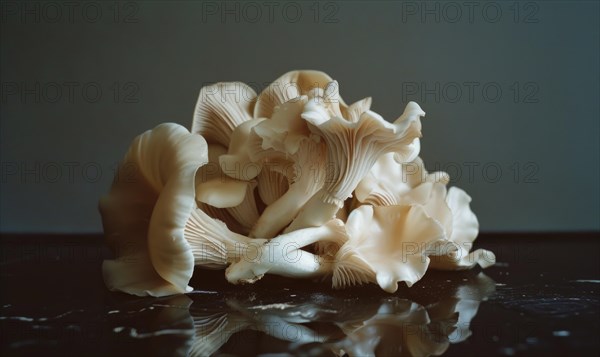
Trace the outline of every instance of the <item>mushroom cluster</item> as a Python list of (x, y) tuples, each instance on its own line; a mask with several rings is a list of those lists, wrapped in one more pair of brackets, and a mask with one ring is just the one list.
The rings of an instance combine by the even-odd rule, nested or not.
[(387, 292), (395, 292), (400, 281), (410, 287), (423, 277), (427, 269), (460, 270), (479, 265), (484, 268), (495, 263), (494, 253), (481, 249), (470, 252), (480, 226), (469, 206), (471, 198), (457, 187), (446, 188), (450, 177), (444, 172), (428, 173), (420, 156), (421, 118), (426, 114), (415, 102), (409, 102), (399, 119), (389, 123), (371, 109), (371, 97), (347, 105), (340, 96), (338, 83), (321, 71), (291, 71), (279, 78), (258, 95), (246, 84), (235, 82), (214, 84), (201, 89), (190, 130), (173, 123), (162, 124), (135, 138), (120, 166), (110, 191), (99, 203), (106, 240), (116, 258), (103, 263), (104, 281), (110, 290), (142, 296), (162, 296), (190, 292), (189, 282), (195, 269), (225, 269), (226, 280), (233, 284), (254, 283), (267, 274), (296, 278), (330, 277), (334, 288), (374, 282)]

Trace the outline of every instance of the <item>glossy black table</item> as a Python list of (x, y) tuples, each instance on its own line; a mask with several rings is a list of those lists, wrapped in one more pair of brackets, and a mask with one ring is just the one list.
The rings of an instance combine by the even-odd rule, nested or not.
[(387, 294), (374, 285), (340, 291), (332, 290), (327, 282), (292, 281), (269, 276), (250, 286), (234, 286), (226, 284), (222, 271), (197, 270), (190, 284), (197, 289), (190, 294), (165, 298), (140, 298), (108, 292), (103, 285), (100, 270), (102, 260), (110, 256), (99, 236), (2, 236), (1, 241), (0, 306), (1, 356), (42, 355), (104, 356), (191, 355), (253, 355), (266, 354), (311, 355), (379, 355), (383, 356), (438, 355), (561, 355), (583, 355), (598, 356), (600, 329), (599, 306), (600, 278), (600, 242), (598, 234), (566, 234), (508, 235), (480, 235), (476, 246), (490, 249), (496, 253), (498, 264), (483, 271), (479, 269), (462, 272), (430, 272), (412, 288), (401, 287), (396, 294)]

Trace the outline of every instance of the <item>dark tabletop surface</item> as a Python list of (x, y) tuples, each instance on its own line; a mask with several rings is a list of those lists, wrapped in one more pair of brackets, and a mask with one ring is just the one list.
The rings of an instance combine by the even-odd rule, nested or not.
[(600, 272), (600, 242), (598, 234), (565, 234), (481, 235), (475, 245), (495, 251), (498, 264), (483, 271), (479, 269), (462, 272), (428, 272), (425, 277), (411, 288), (402, 287), (394, 294), (387, 294), (374, 285), (340, 291), (332, 290), (327, 282), (310, 282), (266, 277), (255, 285), (233, 286), (225, 283), (223, 271), (197, 270), (190, 284), (197, 290), (189, 294), (165, 298), (140, 298), (106, 291), (101, 278), (101, 261), (110, 256), (99, 236), (1, 236), (0, 310), (1, 356), (24, 355), (125, 355), (130, 356), (167, 355), (334, 355), (338, 353), (353, 355), (472, 355), (476, 356), (503, 355), (599, 355), (600, 318), (599, 313)]

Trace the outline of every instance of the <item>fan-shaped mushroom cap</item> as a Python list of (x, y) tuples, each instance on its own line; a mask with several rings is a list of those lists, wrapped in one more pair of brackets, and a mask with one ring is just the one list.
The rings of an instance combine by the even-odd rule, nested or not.
[(410, 163), (398, 163), (395, 159), (395, 153), (388, 153), (379, 157), (375, 164), (364, 178), (360, 181), (355, 190), (355, 197), (362, 203), (366, 203), (379, 206), (394, 205), (401, 204), (403, 196), (407, 194), (416, 187), (425, 182), (438, 182), (443, 184), (447, 184), (449, 180), (449, 176), (444, 172), (435, 172), (430, 174), (426, 171), (422, 160), (418, 157)]
[(429, 264), (428, 251), (434, 243), (445, 238), (443, 228), (438, 222), (427, 215), (422, 207), (416, 205), (410, 206), (377, 206), (363, 205), (351, 212), (346, 223), (349, 240), (341, 247), (336, 256), (336, 264), (333, 275), (333, 284), (336, 288), (369, 282), (377, 282), (384, 291), (394, 292), (398, 289), (397, 282), (404, 281), (410, 287), (424, 276)]
[(241, 82), (221, 82), (213, 85), (203, 87), (200, 92), (194, 113), (191, 132), (202, 135), (210, 144), (219, 144), (227, 148), (231, 140), (231, 136), (235, 128), (244, 122), (253, 119), (252, 115), (256, 98), (256, 94), (253, 89)]
[(444, 242), (438, 242), (437, 247), (433, 250), (437, 253), (431, 256), (432, 260), (431, 266), (433, 269), (448, 270), (460, 270), (469, 269), (478, 264), (484, 269), (495, 264), (496, 259), (494, 254), (490, 251), (484, 249), (480, 249), (470, 252), (479, 231), (479, 224), (477, 218), (470, 208), (471, 197), (464, 191), (456, 187), (451, 187), (448, 191), (445, 201), (451, 212), (451, 232), (447, 233), (448, 240)]
[(421, 124), (420, 119), (424, 112), (415, 110), (414, 106), (419, 107), (414, 102), (409, 103), (405, 112), (395, 123), (388, 123), (379, 114), (369, 111), (364, 112), (358, 121), (351, 122), (341, 118), (329, 116), (322, 105), (312, 101), (307, 104), (302, 117), (309, 122), (311, 131), (323, 138), (328, 148), (328, 166), (331, 170), (332, 176), (328, 178), (328, 183), (325, 188), (328, 195), (327, 200), (340, 203), (349, 197), (358, 184), (368, 173), (380, 156), (389, 152), (393, 152), (411, 162), (418, 154), (411, 145), (415, 138), (420, 137)]
[(194, 179), (197, 169), (207, 162), (207, 143), (201, 136), (190, 134), (187, 129), (177, 124), (166, 123), (146, 132), (135, 138), (120, 167), (120, 172), (132, 174), (125, 176), (117, 176), (108, 195), (102, 198), (99, 205), (107, 243), (116, 255), (115, 259), (103, 262), (103, 272), (105, 283), (110, 290), (121, 291), (136, 295), (162, 296), (190, 291), (188, 284), (193, 272), (194, 258), (184, 235), (184, 229), (195, 206), (194, 191)]
[(294, 70), (286, 73), (274, 81), (264, 90), (260, 94), (257, 99), (256, 105), (254, 109), (254, 118), (270, 118), (276, 107), (291, 100), (307, 94), (316, 88), (324, 89), (333, 79), (324, 72), (312, 70)]

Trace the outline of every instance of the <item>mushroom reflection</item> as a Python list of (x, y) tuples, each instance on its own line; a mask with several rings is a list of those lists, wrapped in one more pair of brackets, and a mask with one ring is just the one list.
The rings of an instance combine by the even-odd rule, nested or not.
[(136, 355), (144, 356), (151, 355), (189, 356), (191, 344), (195, 341), (194, 334), (194, 321), (190, 313), (190, 306), (193, 302), (187, 295), (176, 295), (157, 299), (139, 298), (132, 299), (128, 296), (112, 293), (110, 297), (112, 310), (108, 311), (108, 318), (115, 340), (113, 355), (130, 355), (132, 350), (136, 350)]
[(443, 295), (435, 302), (423, 306), (407, 299), (395, 298), (383, 299), (377, 313), (358, 326), (345, 330), (347, 336), (342, 340), (332, 344), (336, 349), (337, 354), (342, 355), (346, 353), (351, 356), (374, 356), (381, 355), (420, 356), (441, 355), (446, 351), (450, 344), (464, 341), (471, 335), (470, 322), (475, 316), (481, 302), (495, 291), (495, 281), (479, 272), (473, 279)]
[(420, 289), (424, 293), (414, 294), (412, 289), (406, 294), (401, 292), (392, 297), (377, 294), (352, 297), (348, 294), (305, 293), (282, 298), (266, 290), (263, 297), (259, 291), (249, 294), (242, 291), (231, 291), (216, 303), (209, 297), (190, 295), (194, 301), (189, 310), (194, 322), (195, 333), (190, 352), (190, 356), (204, 356), (216, 354), (246, 355), (253, 354), (284, 353), (298, 355), (333, 355), (366, 356), (387, 355), (414, 356), (442, 355), (451, 344), (462, 342), (471, 335), (470, 322), (475, 317), (480, 303), (494, 292), (496, 283), (482, 272), (445, 289), (433, 288), (438, 285), (435, 277), (424, 279), (433, 289)]

